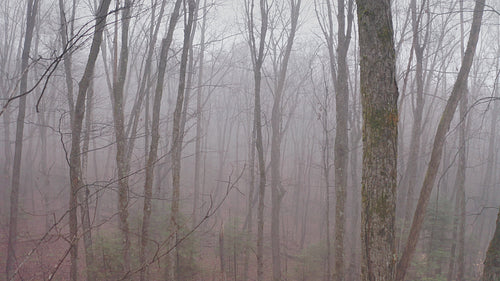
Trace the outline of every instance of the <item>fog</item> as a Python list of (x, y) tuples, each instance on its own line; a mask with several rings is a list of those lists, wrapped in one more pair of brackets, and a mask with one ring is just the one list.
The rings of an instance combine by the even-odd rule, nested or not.
[(499, 280), (500, 268), (487, 261), (487, 253), (498, 260), (500, 190), (498, 124), (500, 112), (500, 2), (481, 0), (407, 0), (403, 1), (305, 0), (173, 0), (169, 1), (99, 0), (3, 0), (0, 6), (0, 266), (0, 280)]

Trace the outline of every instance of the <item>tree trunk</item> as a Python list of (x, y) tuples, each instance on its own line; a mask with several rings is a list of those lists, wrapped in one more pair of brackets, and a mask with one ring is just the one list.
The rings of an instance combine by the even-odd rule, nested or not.
[[(467, 145), (466, 139), (467, 133), (467, 118), (468, 96), (468, 90), (467, 83), (466, 81), (460, 102), (460, 113), (459, 142), (458, 163), (455, 188), (457, 188), (457, 200), (459, 212), (454, 214), (459, 217), (458, 232), (458, 242), (457, 269), (457, 281), (464, 281), (465, 271), (465, 221), (466, 217), (465, 184), (466, 177)], [(460, 9), (461, 51), (462, 60), (464, 55), (464, 35), (463, 0), (460, 0)]]
[[(71, 61), (72, 57), (72, 52), (68, 51), (64, 51), (63, 60), (65, 74), (65, 78), (67, 94), (68, 103), (71, 125), (73, 121), (74, 111), (73, 83), (72, 78), (72, 65)], [(69, 39), (73, 41), (73, 24), (69, 28), (69, 33), (70, 37), (68, 40), (68, 26), (64, 6), (64, 0), (59, 0), (60, 21), (61, 27), (60, 33), (61, 37), (61, 41), (63, 50), (67, 50), (69, 43)], [(69, 20), (71, 23), (74, 19), (74, 13)]]
[(498, 281), (500, 278), (500, 209), (496, 221), (496, 226), (494, 234), (487, 251), (486, 256), (484, 263), (483, 275), (481, 281)]
[(206, 23), (207, 19), (206, 14), (206, 0), (204, 0), (203, 9), (203, 18), (201, 30), (199, 62), (198, 69), (197, 94), (196, 101), (196, 129), (195, 152), (194, 184), (192, 217), (193, 217), (192, 227), (196, 226), (196, 220), (198, 216), (200, 186), (201, 152), (202, 130), (202, 112), (203, 108), (202, 99), (203, 91), (202, 87), (203, 79), (204, 55), (205, 51), (205, 43)]
[(272, 110), (271, 123), (272, 130), (271, 151), (271, 194), (272, 198), (271, 217), (271, 240), (273, 272), (273, 280), (278, 281), (282, 280), (281, 273), (280, 238), (280, 212), (282, 199), (286, 192), (281, 185), (281, 166), (280, 162), (281, 158), (281, 140), (284, 133), (281, 128), (282, 124), (282, 106), (281, 102), (284, 91), (285, 82), (287, 75), (288, 64), (298, 24), (298, 19), (300, 8), (301, 0), (296, 1), (292, 0), (290, 3), (290, 29), (282, 61), (279, 67), (278, 80), (276, 86)]
[(478, 39), (484, 7), (485, 0), (477, 0), (475, 5), (471, 30), (469, 39), (460, 70), (456, 81), (443, 113), (436, 132), (431, 157), (424, 180), (410, 230), (409, 236), (400, 261), (397, 267), (396, 280), (403, 281), (418, 241), (419, 236), (424, 220), (426, 208), (428, 204), (440, 164), (444, 142), (459, 101), (464, 91), (472, 63)]
[(77, 227), (77, 194), (79, 190), (84, 184), (82, 179), (81, 156), (80, 141), (85, 108), (85, 99), (89, 85), (94, 73), (94, 69), (102, 39), (104, 27), (105, 27), (108, 10), (111, 0), (102, 0), (96, 14), (96, 24), (93, 38), (84, 72), (79, 83), (79, 87), (71, 130), (72, 130), (70, 160), (70, 181), (71, 185), (69, 206), (70, 234), (71, 247), (70, 252), (71, 257), (70, 280), (74, 281), (77, 280), (77, 242), (78, 238)]
[(256, 132), (255, 123), (254, 121), (251, 132), (251, 137), (249, 145), (249, 178), (249, 188), (247, 202), (247, 217), (246, 221), (247, 231), (247, 238), (244, 256), (244, 281), (250, 280), (248, 278), (249, 265), (250, 253), (250, 246), (253, 224), (253, 212), (254, 202), (253, 200), (255, 188), (255, 134)]
[(262, 281), (264, 277), (263, 242), (264, 238), (264, 206), (266, 178), (266, 173), (262, 132), (261, 109), (261, 94), (262, 66), (264, 59), (265, 43), (268, 26), (268, 8), (266, 0), (259, 0), (259, 4), (261, 20), (260, 33), (260, 39), (257, 47), (254, 30), (254, 4), (253, 0), (250, 3), (246, 2), (246, 13), (247, 29), (249, 33), (249, 41), (250, 53), (252, 58), (254, 79), (254, 124), (256, 136), (255, 143), (257, 152), (259, 175), (259, 186), (258, 193), (259, 197), (257, 215), (257, 248), (256, 252), (257, 260), (257, 280)]
[(357, 0), (357, 6), (359, 31), (361, 97), (363, 112), (363, 159), (362, 182), (362, 223), (361, 228), (362, 250), (362, 280), (370, 281), (377, 280), (393, 280), (395, 265), (395, 213), (397, 174), (397, 139), (398, 112), (397, 105), (398, 91), (395, 79), (395, 58), (390, 0)]
[(335, 179), (336, 208), (335, 213), (335, 238), (334, 242), (335, 258), (335, 263), (334, 280), (341, 281), (345, 279), (344, 267), (344, 253), (345, 215), (345, 207), (348, 172), (348, 155), (349, 151), (348, 144), (348, 118), (349, 114), (348, 110), (349, 106), (348, 72), (347, 59), (347, 53), (349, 48), (352, 26), (352, 17), (353, 1), (350, 0), (347, 9), (348, 13), (347, 20), (347, 31), (346, 27), (344, 0), (338, 0), (338, 16), (337, 14), (338, 30), (337, 65), (336, 111), (336, 129), (334, 149)]
[[(10, 208), (9, 229), (6, 267), (7, 279), (10, 280), (15, 277), (16, 269), (16, 253), (18, 217), (19, 192), (21, 169), (22, 150), (23, 146), (24, 123), (26, 108), (26, 95), (19, 98), (19, 108), (16, 126), (16, 135), (14, 157), (12, 173), (12, 181), (10, 199)], [(20, 95), (27, 91), (29, 63), (30, 52), (39, 1), (37, 0), (28, 1), (26, 17), (26, 30), (21, 60), (21, 68)]]
[(328, 123), (329, 103), (329, 94), (328, 89), (325, 89), (325, 96), (324, 100), (322, 114), (323, 112), (322, 121), (322, 129), (324, 137), (324, 142), (322, 146), (322, 167), (325, 186), (325, 192), (326, 210), (325, 214), (326, 220), (326, 252), (327, 250), (326, 259), (327, 267), (326, 280), (331, 280), (332, 273), (331, 270), (331, 255), (330, 218), (330, 165), (330, 140), (329, 133), (330, 131)]
[[(168, 50), (171, 44), (174, 30), (178, 20), (181, 0), (177, 0), (175, 4), (174, 9), (170, 18), (169, 27), (166, 38), (162, 40), (159, 66), (158, 69), (158, 74), (153, 105), (153, 112), (151, 130), (152, 136), (150, 149), (148, 155), (145, 176), (144, 196), (143, 215), (141, 233), (141, 243), (139, 256), (139, 260), (141, 267), (140, 280), (143, 281), (148, 279), (147, 274), (148, 265), (146, 262), (147, 247), (149, 239), (149, 231), (150, 219), (152, 208), (151, 202), (152, 194), (152, 188), (154, 176), (154, 170), (157, 158), (158, 145), (160, 136), (159, 129), (161, 103), (163, 91), (163, 86), (167, 60), (168, 56)], [(149, 48), (153, 49), (154, 45), (152, 44)]]
[(191, 34), (193, 26), (196, 4), (195, 0), (188, 0), (188, 18), (185, 24), (183, 44), (180, 66), (180, 73), (177, 97), (174, 113), (172, 137), (172, 198), (170, 224), (170, 231), (172, 232), (175, 245), (175, 256), (174, 265), (173, 280), (178, 280), (180, 272), (179, 255), (179, 248), (178, 248), (180, 224), (179, 217), (180, 183), (181, 157), (182, 146), (184, 133), (181, 129), (181, 120), (183, 108), (185, 106), (184, 97), (186, 82), (186, 76), (189, 50), (191, 45)]
[[(457, 232), (458, 230), (459, 219), (458, 215), (459, 211), (459, 200), (458, 196), (457, 196), (455, 201), (453, 214), (452, 237), (452, 243), (450, 251), (450, 257), (449, 261), (447, 277), (447, 281), (451, 281), (455, 279), (453, 279), (455, 267), (456, 259), (457, 238), (458, 234)], [(457, 173), (457, 178), (459, 174), (460, 173)], [(458, 180), (455, 180), (455, 184), (456, 182)], [(457, 186), (456, 183), (455, 186)]]
[[(491, 111), (491, 116), (487, 155), (487, 164), (486, 171), (483, 178), (482, 185), (483, 188), (481, 198), (481, 206), (490, 206), (495, 203), (495, 198), (491, 198), (491, 191), (493, 186), (496, 186), (493, 183), (494, 174), (495, 174), (494, 170), (496, 166), (496, 161), (497, 157), (495, 152), (496, 146), (497, 130), (496, 128), (498, 120), (498, 116), (500, 112), (500, 104), (497, 102), (493, 102), (493, 107)], [(478, 232), (479, 241), (481, 241), (480, 249), (486, 249), (488, 245), (483, 245), (489, 241), (487, 241), (488, 237), (485, 239), (483, 238), (487, 232), (485, 229), (485, 225), (488, 219), (483, 218), (479, 227)], [(496, 73), (499, 74), (500, 72), (500, 60), (497, 60), (495, 68)], [(494, 97), (498, 98), (498, 86), (493, 94)], [(497, 51), (497, 56), (500, 57), (500, 47)], [(498, 84), (500, 77), (500, 75), (497, 75), (496, 80)], [(500, 35), (500, 29), (496, 33)]]
[(219, 232), (219, 256), (220, 264), (221, 280), (224, 281), (226, 280), (225, 258), (224, 255), (224, 225), (222, 221)]
[(120, 56), (117, 70), (113, 84), (112, 102), (114, 127), (116, 143), (116, 162), (118, 173), (118, 201), (119, 227), (121, 234), (122, 245), (121, 246), (121, 262), (123, 269), (122, 275), (126, 275), (130, 268), (130, 243), (128, 218), (129, 188), (128, 179), (129, 163), (126, 159), (127, 149), (127, 142), (125, 134), (124, 113), (125, 102), (124, 95), (124, 89), (128, 66), (128, 57), (129, 53), (128, 48), (130, 16), (132, 3), (131, 0), (126, 0), (122, 12), (122, 20), (121, 41)]
[[(90, 212), (88, 202), (88, 198), (89, 190), (87, 184), (85, 187), (78, 191), (77, 197), (80, 203), (81, 222), (82, 224), (84, 244), (86, 270), (87, 274), (87, 280), (96, 280), (93, 262), (93, 255), (90, 220)], [(90, 138), (91, 105), (93, 97), (92, 79), (91, 79), (88, 90), (85, 119), (86, 126), (81, 158), (82, 158), (82, 172), (81, 174), (82, 182), (84, 182), (84, 173), (86, 173), (88, 154), (88, 150)], [(66, 87), (70, 119), (71, 125), (74, 118), (74, 111), (75, 107), (73, 93), (73, 85), (72, 64), (71, 62), (72, 56), (70, 51), (66, 51), (63, 56)], [(65, 14), (64, 2), (59, 0), (59, 6), (61, 30), (61, 41), (63, 50), (66, 50), (69, 46), (70, 42), (69, 40), (73, 40), (74, 33), (72, 24), (68, 26)], [(73, 12), (68, 22), (73, 22), (74, 18), (74, 7), (75, 3), (73, 1)], [(68, 28), (70, 39), (68, 39)]]
[[(139, 88), (135, 102), (132, 108), (131, 113), (129, 118), (125, 135), (128, 136), (127, 151), (126, 160), (130, 162), (133, 150), (140, 118), (141, 117), (140, 113), (142, 108), (142, 104), (145, 96), (149, 96), (152, 84), (151, 73), (153, 57), (159, 32), (163, 17), (166, 1), (162, 1), (160, 8), (160, 11), (155, 24), (155, 12), (156, 10), (153, 6), (152, 16), (150, 26), (150, 42), (148, 46), (146, 62), (145, 61), (143, 76), (139, 83)], [(147, 133), (149, 124), (149, 114), (146, 114), (145, 122), (146, 122), (145, 150), (147, 154), (149, 145), (148, 138), (149, 134)], [(149, 108), (149, 99), (145, 99), (148, 101), (146, 104), (146, 109)], [(146, 164), (147, 166), (147, 159)]]
[[(81, 220), (83, 232), (83, 236), (85, 256), (87, 279), (89, 281), (96, 280), (96, 273), (93, 262), (94, 260), (93, 247), (91, 231), (90, 211), (89, 204), (89, 197), (90, 191), (87, 184), (78, 192), (78, 198), (80, 206)], [(93, 81), (91, 79), (87, 95), (85, 119), (85, 133), (82, 151), (82, 182), (86, 183), (84, 179), (87, 172), (88, 153), (90, 141), (91, 122), (92, 110), (92, 103), (94, 91), (93, 86)]]
[(423, 58), (424, 48), (420, 42), (420, 24), (422, 12), (422, 8), (417, 15), (417, 9), (416, 0), (412, 0), (411, 5), (412, 24), (413, 36), (412, 48), (416, 57), (415, 78), (416, 82), (415, 105), (413, 108), (413, 114), (414, 118), (409, 149), (410, 149), (405, 175), (406, 180), (403, 184), (407, 183), (407, 192), (404, 218), (403, 225), (403, 230), (406, 234), (406, 230), (411, 219), (411, 215), (414, 209), (414, 198), (415, 185), (417, 184), (418, 164), (418, 159), (420, 151), (422, 120), (424, 103), (423, 92)]

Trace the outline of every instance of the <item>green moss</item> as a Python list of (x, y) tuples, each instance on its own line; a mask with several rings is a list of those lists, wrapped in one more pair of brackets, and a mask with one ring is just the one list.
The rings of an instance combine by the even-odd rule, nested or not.
[(393, 32), (390, 26), (386, 25), (385, 26), (377, 31), (377, 35), (380, 40), (380, 41), (390, 43), (388, 44), (392, 44), (392, 40)]
[[(398, 118), (397, 111), (391, 111), (378, 109), (374, 109), (366, 115), (366, 121), (371, 129), (375, 131), (379, 131), (389, 129), (397, 128)], [(381, 134), (377, 132), (376, 136), (381, 136)]]
[(380, 196), (377, 199), (375, 203), (374, 210), (375, 212), (382, 220), (386, 218), (391, 212), (390, 204), (388, 201), (388, 197), (385, 193)]

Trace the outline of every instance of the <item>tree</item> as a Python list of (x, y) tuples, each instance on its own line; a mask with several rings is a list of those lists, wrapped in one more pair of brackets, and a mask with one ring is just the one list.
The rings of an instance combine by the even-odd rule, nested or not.
[[(348, 85), (349, 79), (347, 59), (352, 30), (353, 16), (353, 0), (349, 0), (346, 8), (344, 0), (337, 0), (337, 20), (338, 30), (334, 31), (333, 8), (333, 3), (329, 0), (325, 2), (327, 7), (326, 16), (326, 22), (320, 21), (319, 11), (316, 11), (318, 20), (328, 48), (330, 72), (335, 91), (336, 103), (335, 109), (336, 117), (336, 129), (334, 145), (335, 187), (336, 202), (335, 209), (335, 232), (334, 237), (335, 263), (334, 280), (344, 280), (344, 245), (345, 223), (345, 204), (347, 192), (349, 148), (348, 139), (349, 99), (349, 89)], [(329, 279), (331, 274), (330, 265), (330, 237), (327, 238), (328, 264), (328, 270), (327, 279)], [(327, 207), (327, 228), (329, 232), (330, 221), (329, 216), (329, 207)], [(334, 38), (335, 32), (337, 35), (337, 47), (335, 52), (335, 43)], [(347, 23), (346, 20), (346, 11), (347, 9)]]
[(185, 19), (184, 35), (180, 66), (180, 72), (178, 88), (173, 120), (172, 139), (172, 199), (170, 221), (170, 230), (176, 246), (173, 274), (173, 280), (178, 280), (180, 264), (179, 263), (179, 252), (178, 247), (180, 236), (179, 231), (181, 226), (179, 219), (180, 183), (181, 159), (182, 146), (184, 134), (181, 125), (181, 120), (183, 109), (186, 105), (184, 101), (184, 97), (186, 84), (186, 76), (189, 50), (191, 45), (191, 36), (197, 3), (195, 0), (189, 0), (188, 3), (187, 19)]
[(475, 5), (471, 30), (467, 46), (457, 78), (441, 118), (435, 136), (431, 156), (423, 183), (421, 191), (410, 229), (409, 236), (402, 255), (397, 267), (396, 274), (396, 280), (403, 281), (410, 263), (411, 257), (415, 251), (419, 236), (423, 223), (426, 210), (431, 194), (437, 174), (441, 159), (445, 139), (458, 104), (466, 88), (467, 80), (469, 74), (478, 40), (483, 12), (485, 3), (485, 0), (477, 0)]
[(79, 86), (72, 125), (71, 126), (71, 147), (69, 165), (70, 163), (70, 194), (69, 207), (70, 247), (71, 262), (70, 273), (70, 281), (77, 281), (78, 234), (77, 215), (77, 195), (79, 190), (84, 184), (82, 179), (81, 156), (80, 142), (81, 138), (82, 126), (85, 110), (85, 98), (93, 75), (96, 62), (102, 40), (104, 28), (106, 24), (106, 19), (108, 14), (108, 10), (111, 0), (102, 0), (96, 14), (96, 23), (88, 58), (83, 75), (78, 85)]
[(196, 98), (196, 129), (195, 152), (194, 182), (192, 215), (193, 219), (192, 226), (194, 227), (196, 223), (196, 219), (198, 216), (198, 209), (200, 193), (200, 188), (201, 158), (202, 154), (201, 150), (202, 132), (202, 121), (203, 113), (202, 115), (203, 106), (202, 102), (203, 90), (202, 86), (203, 80), (203, 73), (205, 49), (206, 45), (205, 39), (206, 29), (207, 16), (206, 15), (207, 11), (206, 0), (204, 0), (202, 13), (203, 17), (201, 28), (200, 43), (199, 59), (198, 72), (197, 89)]
[(10, 201), (10, 207), (9, 230), (7, 255), (6, 270), (8, 280), (14, 279), (15, 273), (15, 255), (17, 239), (17, 234), (19, 199), (19, 192), (21, 169), (21, 163), (23, 143), (24, 123), (26, 111), (26, 96), (22, 95), (27, 91), (28, 83), (29, 60), (32, 40), (39, 0), (28, 0), (26, 16), (26, 28), (23, 49), (21, 57), (21, 71), (22, 75), (19, 88), (21, 96), (19, 100), (19, 108), (16, 126), (16, 134), (14, 158), (12, 173), (12, 179)]
[(123, 271), (126, 272), (130, 270), (130, 243), (128, 217), (129, 191), (128, 176), (129, 167), (129, 162), (126, 157), (127, 145), (127, 141), (125, 135), (124, 108), (125, 106), (124, 89), (128, 66), (129, 46), (129, 29), (132, 0), (125, 0), (124, 6), (122, 10), (121, 47), (117, 73), (113, 80), (112, 103), (114, 127), (116, 142), (116, 161), (118, 173), (118, 199), (119, 227), (122, 237), (122, 259)]
[(418, 168), (417, 162), (420, 152), (422, 121), (424, 105), (424, 71), (423, 66), (424, 52), (427, 45), (427, 32), (421, 39), (422, 31), (421, 33), (423, 13), (426, 1), (422, 1), (421, 7), (417, 10), (417, 0), (412, 0), (410, 4), (412, 29), (412, 50), (416, 57), (415, 76), (416, 84), (415, 101), (411, 103), (414, 104), (412, 112), (414, 117), (409, 148), (410, 150), (405, 173), (405, 183), (407, 183), (407, 193), (403, 226), (403, 231), (407, 230), (407, 225), (411, 218), (411, 212), (413, 211), (414, 201), (414, 195), (415, 185), (417, 184)]
[[(91, 233), (90, 218), (90, 213), (88, 201), (88, 194), (89, 192), (88, 185), (85, 184), (79, 191), (77, 196), (81, 207), (81, 219), (83, 234), (87, 280), (96, 280), (95, 271), (93, 262), (94, 258)], [(62, 48), (66, 50), (74, 36), (75, 5), (77, 4), (73, 1), (71, 9), (72, 11), (69, 19), (66, 19), (65, 9), (63, 0), (59, 0), (59, 9), (61, 29), (60, 31)], [(74, 109), (75, 111), (72, 67), (72, 53), (65, 50), (63, 57), (65, 79), (66, 85), (68, 105), (71, 124), (74, 119)], [(85, 134), (81, 157), (82, 161), (82, 181), (84, 184), (84, 173), (86, 172), (88, 153), (87, 154), (90, 138), (90, 132), (91, 108), (93, 92), (92, 85), (92, 78), (88, 89), (86, 106), (85, 123)]]
[(499, 280), (500, 276), (500, 209), (496, 221), (496, 226), (494, 234), (487, 251), (486, 256), (484, 263), (484, 268), (482, 277), (481, 281), (494, 281)]
[(395, 265), (395, 213), (397, 174), (397, 139), (398, 111), (397, 107), (398, 91), (395, 78), (395, 56), (391, 10), (390, 0), (357, 0), (357, 6), (359, 33), (361, 98), (363, 115), (363, 159), (362, 182), (362, 223), (361, 228), (362, 250), (362, 280), (393, 280)]
[(271, 148), (271, 194), (272, 198), (271, 223), (271, 241), (273, 269), (273, 280), (282, 280), (281, 273), (280, 240), (280, 214), (281, 204), (285, 191), (281, 183), (281, 143), (284, 132), (282, 128), (282, 99), (285, 89), (285, 83), (287, 76), (287, 70), (294, 40), (298, 25), (298, 20), (301, 2), (301, 0), (290, 0), (290, 29), (286, 38), (286, 45), (284, 49), (284, 53), (280, 53), (278, 58), (279, 64), (275, 66), (277, 78), (275, 86), (271, 120), (272, 133)]
[(259, 198), (258, 204), (257, 217), (258, 230), (257, 237), (257, 249), (256, 253), (257, 259), (257, 280), (262, 281), (264, 276), (263, 266), (264, 260), (263, 261), (264, 207), (266, 176), (262, 131), (261, 110), (261, 91), (262, 69), (264, 58), (266, 35), (268, 27), (268, 5), (266, 0), (259, 0), (260, 13), (261, 19), (259, 44), (257, 45), (256, 41), (254, 19), (254, 0), (248, 0), (251, 2), (245, 2), (247, 29), (249, 36), (248, 44), (249, 44), (252, 61), (254, 78), (254, 117), (255, 143), (257, 151), (259, 176), (258, 194)]
[[(468, 92), (467, 81), (464, 86), (462, 96), (460, 100), (459, 109), (460, 124), (459, 131), (459, 140), (458, 163), (457, 172), (455, 181), (456, 193), (456, 205), (455, 210), (457, 211), (454, 215), (458, 217), (459, 224), (457, 225), (458, 229), (458, 244), (457, 267), (457, 281), (464, 281), (465, 269), (465, 241), (466, 205), (466, 197), (465, 188), (467, 157), (467, 146), (466, 137), (468, 133), (467, 122), (468, 117), (467, 113), (468, 101)], [(464, 42), (463, 13), (463, 1), (461, 0), (460, 3), (460, 19), (461, 41), (461, 54), (462, 60), (464, 55), (464, 47), (463, 40)]]
[(344, 245), (345, 223), (345, 207), (348, 171), (348, 155), (349, 151), (348, 142), (349, 95), (348, 82), (348, 77), (347, 54), (349, 48), (352, 28), (352, 18), (353, 0), (348, 1), (347, 14), (347, 27), (346, 29), (345, 8), (344, 0), (338, 0), (338, 13), (337, 17), (338, 25), (337, 68), (336, 87), (336, 129), (334, 149), (335, 179), (336, 208), (335, 215), (335, 238), (334, 242), (335, 258), (335, 264), (334, 279), (339, 281), (344, 280)]
[[(151, 129), (152, 137), (149, 151), (147, 156), (146, 171), (146, 176), (144, 186), (144, 199), (142, 225), (141, 238), (141, 244), (139, 260), (142, 267), (141, 269), (140, 280), (147, 280), (146, 250), (149, 239), (149, 229), (152, 206), (151, 202), (152, 196), (152, 187), (154, 175), (154, 169), (157, 158), (158, 149), (158, 145), (160, 137), (159, 129), (161, 101), (163, 94), (163, 88), (166, 65), (169, 49), (173, 38), (173, 34), (179, 17), (179, 12), (182, 0), (177, 0), (170, 18), (168, 31), (166, 37), (162, 40), (159, 66), (158, 69), (158, 74), (153, 104), (153, 115)], [(154, 36), (149, 50), (148, 59), (152, 57), (155, 39), (159, 29), (159, 23), (154, 32)], [(163, 12), (163, 4), (160, 13), (160, 19)]]

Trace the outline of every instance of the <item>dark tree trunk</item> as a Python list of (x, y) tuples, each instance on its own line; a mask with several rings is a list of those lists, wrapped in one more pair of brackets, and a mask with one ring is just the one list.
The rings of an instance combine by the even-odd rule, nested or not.
[(499, 211), (496, 222), (496, 228), (494, 234), (487, 251), (486, 256), (484, 263), (484, 268), (482, 277), (481, 281), (498, 281), (500, 278), (500, 211)]
[(362, 244), (362, 280), (370, 281), (377, 280), (393, 280), (395, 265), (395, 213), (397, 174), (397, 139), (398, 111), (397, 107), (398, 91), (396, 83), (395, 62), (396, 58), (394, 49), (391, 7), (389, 0), (358, 0), (357, 5), (359, 32), (360, 58), (361, 97), (363, 112), (363, 149), (361, 234)]

